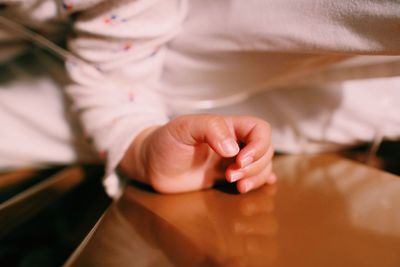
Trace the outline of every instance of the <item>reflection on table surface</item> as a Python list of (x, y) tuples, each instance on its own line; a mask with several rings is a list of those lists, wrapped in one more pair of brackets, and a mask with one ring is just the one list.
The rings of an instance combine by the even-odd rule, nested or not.
[(236, 194), (231, 186), (227, 185), (205, 191), (174, 195), (162, 195), (137, 186), (129, 186), (120, 200), (111, 206), (86, 239), (68, 261), (66, 266), (336, 266), (400, 266), (400, 181), (398, 177), (331, 155), (317, 156), (283, 156), (275, 160), (275, 170), (279, 178), (278, 183), (243, 195)]

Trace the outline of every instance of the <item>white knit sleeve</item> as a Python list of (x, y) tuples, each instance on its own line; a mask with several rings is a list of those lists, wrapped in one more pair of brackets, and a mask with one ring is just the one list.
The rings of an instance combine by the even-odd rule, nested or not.
[(93, 142), (98, 151), (100, 156), (106, 163), (106, 176), (104, 182), (108, 193), (115, 197), (120, 193), (121, 183), (115, 175), (115, 171), (126, 150), (137, 134), (147, 127), (166, 123), (168, 119), (163, 102), (157, 92), (158, 81), (163, 65), (163, 46), (179, 31), (180, 25), (186, 13), (186, 5), (184, 1), (176, 0), (142, 0), (130, 1), (124, 0), (102, 1), (83, 1), (64, 2), (65, 11), (73, 13), (78, 10), (74, 15), (74, 36), (69, 39), (68, 44), (69, 49), (83, 61), (72, 59), (67, 61), (67, 70), (73, 82), (67, 89), (68, 94), (72, 98), (75, 109), (79, 112), (85, 133)]

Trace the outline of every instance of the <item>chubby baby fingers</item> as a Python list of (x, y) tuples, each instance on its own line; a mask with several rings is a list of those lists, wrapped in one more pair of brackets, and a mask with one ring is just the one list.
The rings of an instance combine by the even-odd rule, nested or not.
[(255, 126), (248, 136), (247, 140), (244, 139), (245, 145), (237, 156), (236, 159), (237, 164), (242, 168), (256, 161), (268, 153), (272, 156), (274, 152), (271, 142), (270, 135), (270, 127), (266, 124), (260, 124)]
[(240, 149), (235, 136), (228, 123), (227, 118), (223, 116), (203, 114), (197, 115), (188, 115), (179, 117), (171, 121), (168, 125), (168, 131), (172, 137), (180, 143), (190, 146), (197, 146), (198, 144), (207, 143), (219, 156), (227, 158), (236, 156)]
[(232, 164), (227, 168), (226, 173), (226, 177), (229, 182), (234, 182), (247, 177), (254, 176), (260, 173), (265, 169), (267, 168), (272, 169), (272, 153), (273, 155), (272, 149), (268, 150), (266, 154), (265, 154), (260, 158), (256, 161), (242, 168), (236, 163)]
[(245, 178), (238, 181), (236, 187), (237, 185), (237, 190), (241, 193), (245, 193), (258, 188), (264, 185), (265, 184), (271, 184), (275, 183), (277, 178), (275, 174), (269, 169), (271, 168), (267, 168), (257, 175)]

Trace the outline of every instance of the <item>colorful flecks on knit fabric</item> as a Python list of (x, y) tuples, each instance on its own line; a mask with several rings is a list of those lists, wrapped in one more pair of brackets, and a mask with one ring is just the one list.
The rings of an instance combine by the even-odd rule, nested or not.
[(155, 49), (150, 55), (149, 57), (154, 57), (157, 53), (159, 49)]
[(115, 48), (111, 51), (115, 52), (113, 53), (128, 51), (134, 46), (132, 41), (129, 41), (125, 42), (120, 45), (116, 48)]
[(128, 94), (128, 98), (129, 102), (133, 102), (135, 98), (135, 96), (133, 92), (129, 92)]
[(114, 124), (121, 118), (119, 117), (115, 117), (117, 118), (113, 118), (111, 122), (113, 124)]
[(132, 48), (133, 46), (133, 42), (128, 41), (130, 42), (125, 42), (123, 45), (123, 50), (128, 50)]
[(93, 64), (93, 65), (97, 71), (102, 72), (103, 72), (103, 68), (98, 64)]
[(150, 57), (154, 57), (156, 54), (157, 56), (157, 54), (162, 48), (162, 46), (159, 46), (155, 48), (149, 56)]
[(69, 58), (66, 62), (65, 64), (66, 68), (71, 69), (78, 67), (78, 62), (73, 59)]
[(68, 11), (72, 11), (74, 8), (73, 4), (71, 2), (64, 0), (62, 3), (63, 8)]
[(103, 22), (107, 25), (112, 25), (118, 23), (123, 23), (127, 21), (126, 19), (118, 16), (119, 15), (113, 14), (109, 14), (111, 15), (108, 15), (103, 18)]

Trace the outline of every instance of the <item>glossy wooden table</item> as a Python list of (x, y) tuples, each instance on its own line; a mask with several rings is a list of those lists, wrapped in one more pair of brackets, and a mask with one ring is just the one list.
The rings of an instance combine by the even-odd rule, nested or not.
[(103, 174), (103, 165), (72, 165), (70, 166), (54, 166), (43, 168), (27, 168), (0, 172), (0, 267), (27, 266), (35, 266), (46, 267), (61, 266), (81, 242), (112, 201), (107, 197), (101, 184), (101, 178)]
[(340, 266), (400, 266), (400, 181), (399, 177), (332, 155), (314, 156), (283, 156), (275, 160), (275, 170), (279, 177), (277, 185), (264, 187), (248, 194), (238, 195), (229, 185), (206, 191), (175, 195), (161, 195), (144, 188), (129, 186), (120, 200), (111, 205), (84, 241), (69, 259), (65, 266), (294, 266), (298, 267), (329, 266), (335, 267)]

